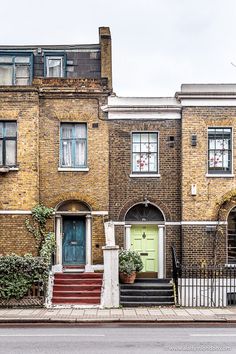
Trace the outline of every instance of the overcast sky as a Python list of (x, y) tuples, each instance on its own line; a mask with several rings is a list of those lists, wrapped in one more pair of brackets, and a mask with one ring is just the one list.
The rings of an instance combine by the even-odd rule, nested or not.
[(113, 54), (113, 86), (116, 93), (121, 96), (173, 96), (180, 88), (181, 83), (229, 83), (236, 82), (236, 0), (65, 0), (17, 0), (5, 1), (1, 0), (0, 44), (75, 44), (98, 43), (98, 26), (110, 26), (112, 36)]

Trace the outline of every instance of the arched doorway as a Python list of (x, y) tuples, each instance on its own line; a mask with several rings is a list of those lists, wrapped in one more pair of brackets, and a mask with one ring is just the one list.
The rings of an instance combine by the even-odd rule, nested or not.
[(228, 216), (228, 239), (227, 243), (228, 257), (228, 264), (236, 264), (236, 207), (234, 207), (230, 212)]
[(70, 201), (65, 201), (59, 204), (56, 209), (56, 231), (57, 253), (57, 263), (59, 267), (59, 271), (63, 269), (77, 269), (75, 268), (84, 269), (87, 271), (92, 271), (91, 266), (91, 208), (84, 202), (76, 200), (68, 200)]
[(164, 278), (164, 227), (165, 219), (161, 210), (156, 206), (147, 201), (135, 205), (128, 210), (125, 216), (125, 245), (127, 249), (131, 249), (137, 251), (141, 256), (144, 266), (142, 271), (144, 276), (153, 277)]

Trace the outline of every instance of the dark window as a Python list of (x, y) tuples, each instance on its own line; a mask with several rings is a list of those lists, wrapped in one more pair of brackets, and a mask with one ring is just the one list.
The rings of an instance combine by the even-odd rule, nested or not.
[(16, 122), (9, 122), (3, 121), (5, 122), (0, 122), (0, 166), (16, 166), (16, 148), (17, 136), (16, 138), (17, 131), (17, 127)]
[(164, 221), (164, 218), (162, 213), (158, 208), (151, 204), (140, 203), (132, 207), (127, 213), (125, 219), (127, 221), (140, 221), (144, 222), (149, 221)]
[(228, 221), (228, 263), (231, 264), (236, 264), (236, 208), (233, 208), (229, 214)]
[(132, 172), (137, 173), (158, 173), (158, 133), (150, 133), (144, 132), (142, 133), (133, 133), (132, 136)]
[(87, 128), (86, 124), (82, 123), (62, 123), (61, 126), (61, 167), (74, 168), (82, 168), (87, 166)]
[(30, 55), (12, 55), (8, 54), (10, 55), (0, 55), (0, 85), (30, 85), (31, 81), (31, 74), (32, 70), (31, 57)]
[(232, 172), (232, 139), (231, 137), (232, 133), (231, 128), (208, 128), (208, 173), (217, 174), (228, 174)]

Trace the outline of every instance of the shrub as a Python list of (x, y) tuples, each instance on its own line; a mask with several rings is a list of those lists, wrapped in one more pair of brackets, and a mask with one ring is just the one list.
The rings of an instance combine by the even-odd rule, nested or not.
[(48, 265), (43, 258), (39, 257), (33, 257), (32, 255), (28, 254), (24, 256), (18, 256), (14, 254), (9, 255), (0, 257), (0, 298), (9, 300), (7, 299), (14, 298), (19, 299), (26, 295), (28, 291), (31, 287), (34, 282), (40, 282), (45, 283), (48, 277)]
[(143, 265), (141, 257), (138, 252), (134, 251), (127, 250), (123, 250), (119, 252), (119, 271), (128, 275), (129, 275), (135, 271), (136, 272), (138, 272), (142, 270), (143, 269)]

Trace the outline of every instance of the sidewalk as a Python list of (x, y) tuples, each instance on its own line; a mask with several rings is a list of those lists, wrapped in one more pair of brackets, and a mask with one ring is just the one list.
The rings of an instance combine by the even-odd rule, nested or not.
[(81, 323), (88, 322), (94, 323), (105, 322), (139, 322), (137, 323), (148, 322), (164, 323), (168, 322), (172, 323), (179, 322), (189, 323), (194, 322), (223, 322), (236, 323), (236, 307), (220, 308), (211, 309), (199, 308), (151, 308), (140, 308), (102, 309), (93, 308), (87, 309), (64, 308), (44, 309), (40, 309), (36, 308), (32, 309), (0, 309), (0, 323)]

